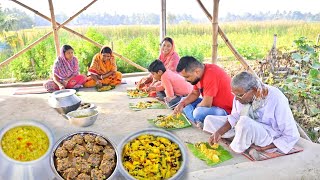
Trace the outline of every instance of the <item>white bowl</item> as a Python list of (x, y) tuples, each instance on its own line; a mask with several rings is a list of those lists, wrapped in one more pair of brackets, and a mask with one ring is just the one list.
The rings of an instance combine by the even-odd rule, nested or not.
[(155, 128), (147, 128), (133, 133), (124, 138), (120, 144), (119, 143), (118, 150), (119, 154), (118, 167), (120, 172), (124, 177), (125, 179), (130, 180), (134, 180), (135, 178), (129, 174), (129, 173), (124, 167), (122, 162), (123, 150), (124, 146), (141, 135), (145, 134), (149, 134), (151, 135), (164, 137), (177, 144), (178, 145), (181, 152), (182, 158), (182, 160), (180, 168), (177, 173), (172, 176), (167, 180), (173, 180), (184, 179), (185, 172), (187, 171), (188, 157), (186, 149), (186, 147), (182, 141), (176, 136), (170, 132), (163, 130)]
[(77, 126), (86, 127), (92, 125), (96, 120), (98, 116), (98, 111), (94, 109), (80, 109), (82, 110), (78, 110), (72, 111), (66, 114), (66, 116), (69, 120), (70, 123)]

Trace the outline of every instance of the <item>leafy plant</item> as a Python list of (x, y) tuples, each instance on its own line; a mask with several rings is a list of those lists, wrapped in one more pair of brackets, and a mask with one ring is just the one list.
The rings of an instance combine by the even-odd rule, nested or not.
[[(279, 87), (284, 93), (289, 100), (292, 111), (295, 117), (298, 121), (304, 128), (308, 130), (308, 133), (313, 140), (317, 141), (316, 134), (311, 130), (315, 127), (320, 127), (319, 116), (320, 118), (320, 98), (319, 100), (320, 92), (320, 63), (318, 62), (318, 58), (319, 54), (316, 50), (316, 46), (310, 41), (306, 37), (301, 37), (294, 41), (294, 48), (295, 50), (288, 53), (282, 53), (281, 51), (282, 56), (277, 58), (278, 61), (282, 61), (282, 63), (274, 73), (268, 72), (269, 74), (265, 81), (270, 84), (273, 84)], [(282, 75), (282, 77), (278, 74), (280, 70), (284, 71), (283, 66), (286, 65), (286, 75)]]

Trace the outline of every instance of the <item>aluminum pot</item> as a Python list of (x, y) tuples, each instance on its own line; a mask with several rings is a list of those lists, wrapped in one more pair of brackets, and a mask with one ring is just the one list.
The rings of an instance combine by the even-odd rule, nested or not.
[(188, 157), (186, 147), (182, 141), (176, 136), (172, 133), (167, 131), (155, 128), (147, 128), (133, 133), (124, 138), (118, 146), (119, 157), (118, 164), (118, 168), (120, 172), (124, 177), (127, 180), (135, 180), (135, 178), (129, 174), (129, 173), (124, 167), (124, 166), (122, 162), (123, 150), (125, 145), (135, 139), (141, 135), (149, 134), (151, 135), (164, 137), (177, 144), (178, 145), (181, 152), (182, 158), (181, 166), (177, 173), (168, 179), (169, 180), (174, 180), (185, 179), (185, 174), (187, 171)]
[(54, 141), (53, 134), (49, 128), (45, 125), (37, 121), (29, 120), (22, 121), (15, 121), (5, 126), (0, 132), (0, 142), (3, 137), (6, 132), (13, 128), (21, 126), (34, 126), (40, 128), (47, 136), (49, 141), (49, 145), (48, 149), (45, 154), (44, 154), (39, 158), (35, 160), (29, 161), (24, 162), (15, 160), (6, 155), (3, 151), (0, 143), (0, 171), (1, 176), (0, 179), (11, 180), (28, 180), (49, 179), (53, 179), (54, 175), (52, 171), (48, 167), (50, 166), (49, 161), (51, 151)]
[(115, 166), (116, 165), (113, 171), (106, 180), (112, 179), (117, 175), (118, 163), (117, 163), (119, 159), (119, 154), (117, 150), (116, 144), (107, 137), (99, 133), (91, 131), (79, 131), (75, 132), (67, 134), (59, 139), (55, 144), (52, 149), (50, 159), (50, 164), (51, 168), (55, 175), (55, 180), (63, 180), (63, 179), (56, 169), (55, 155), (55, 151), (62, 145), (64, 141), (69, 140), (75, 135), (79, 135), (83, 136), (87, 134), (89, 134), (102, 137), (103, 138), (110, 144), (115, 151), (116, 162)]
[(81, 99), (75, 94), (76, 92), (76, 90), (72, 89), (65, 89), (57, 91), (56, 91), (52, 93), (49, 99), (49, 105), (55, 109), (58, 113), (63, 114), (67, 114), (67, 113), (75, 110), (79, 107), (81, 103)]

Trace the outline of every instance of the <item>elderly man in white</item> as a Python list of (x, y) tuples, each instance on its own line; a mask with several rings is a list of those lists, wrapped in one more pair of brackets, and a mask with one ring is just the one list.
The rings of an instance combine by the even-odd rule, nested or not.
[(251, 147), (254, 151), (249, 153), (254, 157), (257, 155), (257, 151), (262, 151), (273, 152), (277, 151), (287, 154), (297, 142), (300, 136), (287, 99), (283, 93), (277, 88), (263, 84), (251, 74), (247, 72), (242, 72), (234, 77), (231, 82), (232, 92), (235, 96), (233, 103), (233, 108), (231, 114), (227, 116), (216, 116), (210, 115), (205, 118), (204, 123), (204, 131), (212, 133), (209, 139), (210, 144), (218, 142), (221, 138), (233, 138), (229, 148), (238, 153), (241, 153)]

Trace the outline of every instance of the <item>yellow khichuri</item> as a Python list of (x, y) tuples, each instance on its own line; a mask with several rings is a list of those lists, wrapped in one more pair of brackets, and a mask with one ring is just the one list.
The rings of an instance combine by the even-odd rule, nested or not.
[(33, 126), (18, 126), (20, 127), (15, 127), (6, 132), (1, 140), (1, 147), (6, 155), (15, 160), (20, 161), (30, 161), (35, 160), (39, 158), (46, 153), (49, 147), (49, 141), (48, 137), (44, 131), (37, 127)]
[(222, 155), (216, 150), (214, 149), (217, 149), (219, 147), (219, 143), (218, 145), (217, 143), (212, 146), (208, 147), (206, 143), (202, 142), (198, 143), (197, 144), (196, 142), (195, 147), (209, 159), (216, 163), (220, 161), (219, 155)]
[(137, 89), (133, 89), (135, 90), (127, 90), (127, 93), (129, 97), (134, 98), (148, 97), (148, 93)]
[(184, 126), (185, 124), (185, 122), (179, 118), (182, 116), (180, 113), (175, 116), (174, 115), (170, 115), (166, 116), (162, 115), (157, 116), (157, 117), (154, 121), (155, 125), (159, 126), (157, 127), (168, 128), (180, 128)]

